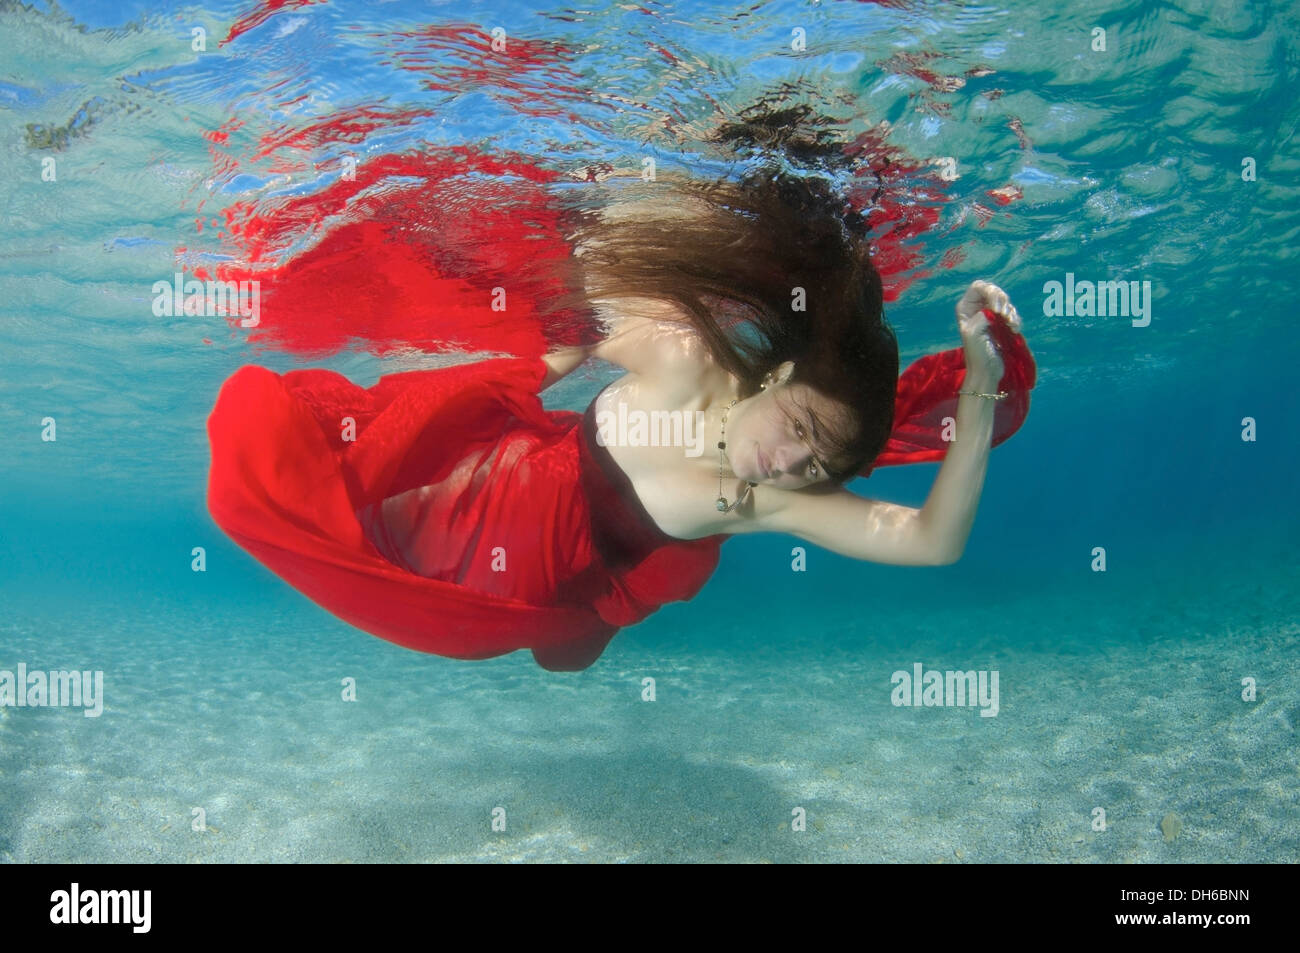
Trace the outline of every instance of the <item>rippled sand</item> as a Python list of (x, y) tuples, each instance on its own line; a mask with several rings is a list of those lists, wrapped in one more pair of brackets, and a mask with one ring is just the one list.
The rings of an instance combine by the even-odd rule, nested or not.
[[(822, 609), (827, 638), (805, 637), (806, 617), (752, 611), (693, 630), (735, 602), (736, 591), (712, 585), (694, 606), (675, 605), (618, 638), (598, 666), (577, 676), (545, 673), (524, 654), (480, 664), (411, 654), (351, 630), (272, 582), (262, 606), (136, 601), (71, 609), (27, 605), (0, 630), (0, 666), (93, 667), (105, 670), (106, 712), (96, 720), (68, 710), (12, 709), (0, 717), (0, 858), (17, 862), (504, 861), (1296, 862), (1300, 857), (1297, 671), (1300, 628), (1289, 567), (1240, 566), (1144, 572), (1144, 578), (1035, 583), (1008, 596), (980, 600), (960, 593), (901, 611)], [(890, 704), (890, 674), (916, 662), (931, 668), (989, 668), (1000, 672), (1000, 713), (983, 719), (974, 708), (901, 708)], [(1259, 680), (1258, 701), (1241, 701), (1244, 676)], [(641, 678), (655, 677), (657, 701), (641, 701)], [(1159, 825), (1172, 812), (1182, 828), (1170, 842)], [(356, 678), (357, 702), (340, 699), (346, 677)], [(806, 810), (807, 831), (790, 830), (795, 808)], [(205, 810), (207, 830), (192, 830), (193, 808)], [(1092, 811), (1104, 808), (1107, 830), (1092, 830)], [(492, 831), (493, 809), (504, 808), (505, 831)]]

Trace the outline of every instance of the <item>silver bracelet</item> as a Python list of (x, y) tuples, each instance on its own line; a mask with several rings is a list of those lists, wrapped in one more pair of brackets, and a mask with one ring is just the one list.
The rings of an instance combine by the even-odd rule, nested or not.
[(962, 391), (958, 391), (959, 395), (967, 395), (993, 399), (996, 400), (1002, 400), (1009, 396), (1008, 392), (1004, 391), (1001, 391), (997, 394), (987, 394), (975, 392)]

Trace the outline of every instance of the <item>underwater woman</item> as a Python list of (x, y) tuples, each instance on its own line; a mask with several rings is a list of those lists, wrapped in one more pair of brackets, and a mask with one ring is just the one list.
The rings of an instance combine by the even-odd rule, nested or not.
[[(241, 368), (224, 383), (209, 421), (212, 456), (208, 501), (213, 518), (231, 537), (290, 584), (347, 622), (407, 648), (475, 660), (526, 648), (549, 670), (576, 670), (595, 662), (619, 628), (640, 621), (666, 602), (693, 598), (716, 568), (722, 542), (739, 533), (780, 532), (854, 559), (909, 566), (949, 565), (961, 556), (974, 522), (991, 449), (1024, 421), (1035, 371), (1014, 306), (997, 286), (976, 280), (956, 302), (960, 348), (920, 357), (900, 379), (897, 338), (884, 317), (882, 279), (873, 265), (866, 220), (839, 195), (832, 178), (759, 162), (738, 180), (699, 182), (685, 178), (635, 186), (598, 207), (575, 207), (557, 221), (572, 255), (535, 265), (561, 271), (568, 291), (543, 306), (593, 316), (594, 341), (533, 357), (499, 357), (441, 368), (390, 374), (366, 390), (333, 371)], [(844, 484), (880, 465), (943, 461), (926, 502), (918, 508), (856, 495)], [(603, 414), (686, 415), (700, 422), (703, 455), (661, 442), (611, 440), (597, 425)], [(580, 413), (542, 409), (539, 393), (594, 356), (625, 371)]]

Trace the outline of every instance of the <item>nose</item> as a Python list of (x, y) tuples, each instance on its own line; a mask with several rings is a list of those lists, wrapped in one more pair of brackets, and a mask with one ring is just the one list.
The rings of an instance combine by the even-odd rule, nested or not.
[(783, 447), (777, 449), (772, 456), (773, 468), (776, 473), (802, 472), (807, 466), (811, 459), (811, 454), (806, 447), (801, 445), (797, 448)]

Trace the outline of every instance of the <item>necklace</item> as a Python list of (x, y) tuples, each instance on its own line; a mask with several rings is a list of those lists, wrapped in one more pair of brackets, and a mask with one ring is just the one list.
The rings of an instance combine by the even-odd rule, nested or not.
[(716, 502), (716, 507), (719, 512), (728, 512), (741, 504), (748, 495), (750, 490), (758, 484), (747, 481), (745, 489), (733, 503), (728, 504), (722, 490), (726, 442), (725, 441), (725, 426), (728, 413), (740, 399), (732, 399), (721, 417), (722, 429), (722, 438), (716, 443), (720, 452), (719, 475), (719, 495)]

